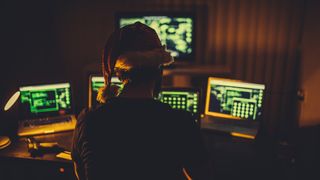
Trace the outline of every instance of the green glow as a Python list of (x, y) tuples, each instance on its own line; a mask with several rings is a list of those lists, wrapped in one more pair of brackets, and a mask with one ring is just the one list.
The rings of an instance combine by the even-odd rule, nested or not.
[(104, 82), (92, 82), (92, 88), (94, 91), (98, 91), (100, 88), (104, 86)]
[[(104, 77), (100, 76), (93, 76), (91, 79), (91, 86), (93, 91), (98, 92), (99, 89), (104, 86)], [(122, 83), (117, 77), (112, 77), (111, 80), (111, 84), (114, 85), (119, 86), (121, 90), (123, 88), (123, 84)]]
[(159, 21), (161, 24), (170, 23), (171, 21), (172, 20), (168, 17), (164, 17), (166, 16), (162, 17)]
[(65, 84), (42, 85), (37, 86), (21, 87), (20, 90), (21, 95), (20, 98), (22, 104), (24, 108), (28, 111), (35, 114), (39, 113), (50, 112), (57, 112), (60, 110), (66, 110), (71, 109), (70, 94), (70, 84), (67, 83)]
[(70, 84), (68, 83), (61, 83), (57, 84), (50, 84), (42, 85), (30, 86), (20, 87), (19, 90), (22, 91), (29, 91), (40, 90), (51, 89), (66, 88), (70, 88)]
[(265, 85), (261, 84), (250, 83), (239, 81), (232, 81), (234, 80), (227, 81), (220, 79), (216, 78), (212, 78), (212, 80), (210, 82), (211, 85), (216, 85), (227, 86), (241, 88), (241, 87), (245, 88), (254, 89), (264, 90), (265, 89)]
[(187, 92), (173, 91), (167, 92), (169, 91), (162, 91), (161, 94), (164, 95), (186, 95), (191, 94)]
[(169, 28), (168, 31), (170, 33), (175, 33), (175, 28)]
[(177, 17), (173, 18), (165, 16), (140, 16), (142, 17), (130, 18), (121, 18), (119, 23), (121, 27), (134, 23), (138, 21), (147, 25), (151, 27), (155, 30), (158, 35), (160, 39), (162, 44), (166, 45), (167, 49), (170, 51), (172, 56), (175, 57), (180, 56), (187, 55), (192, 53), (192, 44), (193, 36), (192, 38), (193, 26), (193, 21), (191, 18), (183, 17)]
[(211, 78), (209, 79), (210, 93), (210, 98), (216, 98), (214, 99), (210, 100), (207, 109), (210, 115), (210, 111), (214, 114), (217, 113), (219, 114), (230, 115), (245, 119), (251, 119), (256, 120), (262, 111), (263, 91), (265, 87), (264, 85), (244, 82), (224, 79)]
[(192, 113), (197, 113), (198, 107), (198, 95), (196, 92), (178, 91), (162, 91), (160, 94), (158, 99), (162, 102), (165, 103), (169, 104), (172, 108), (176, 109), (180, 109), (188, 111)]

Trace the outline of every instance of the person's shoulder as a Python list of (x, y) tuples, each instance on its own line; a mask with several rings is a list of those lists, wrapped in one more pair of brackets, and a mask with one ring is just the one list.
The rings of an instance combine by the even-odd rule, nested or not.
[(176, 109), (172, 109), (172, 114), (171, 112), (173, 119), (174, 117), (174, 121), (180, 125), (178, 126), (197, 126), (196, 119), (194, 115), (190, 112), (184, 110)]
[(178, 109), (172, 109), (173, 113), (177, 116), (178, 116), (186, 118), (192, 118), (193, 117), (192, 113), (189, 112), (184, 110)]
[(106, 106), (106, 104), (109, 104), (108, 103), (104, 104), (102, 104), (97, 106), (93, 108), (94, 107), (88, 108), (81, 109), (83, 110), (78, 114), (77, 121), (80, 122), (84, 122), (89, 120), (87, 119), (94, 119), (97, 114), (102, 113), (100, 112), (104, 110), (102, 109), (106, 109), (102, 107)]
[(155, 104), (159, 107), (158, 108), (163, 110), (171, 115), (171, 116), (183, 118), (187, 118), (192, 119), (193, 117), (192, 113), (189, 112), (184, 110), (176, 109), (172, 108), (169, 104), (165, 103), (155, 100)]
[(159, 106), (157, 107), (165, 110), (169, 110), (170, 111), (172, 109), (171, 106), (158, 100), (153, 100), (153, 104), (154, 102), (155, 106)]
[(95, 109), (91, 108), (85, 108), (78, 114), (77, 119), (77, 125), (80, 125), (84, 123), (89, 119), (91, 118), (89, 117), (92, 117), (93, 112), (94, 114)]

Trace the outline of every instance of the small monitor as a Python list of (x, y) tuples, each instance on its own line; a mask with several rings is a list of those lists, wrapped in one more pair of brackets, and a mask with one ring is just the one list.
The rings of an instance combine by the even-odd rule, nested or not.
[[(104, 81), (104, 77), (102, 76), (95, 75), (91, 75), (89, 78), (89, 99), (88, 104), (89, 108), (93, 107), (93, 108), (97, 106), (100, 103), (96, 100), (97, 98), (97, 97), (99, 89), (103, 87), (105, 82)], [(118, 80), (120, 79), (116, 77), (112, 77), (111, 82), (112, 85), (115, 85), (118, 86), (121, 90), (123, 87), (122, 81)]]
[(149, 26), (155, 30), (159, 37), (163, 45), (165, 45), (169, 52), (170, 51), (172, 56), (177, 60), (185, 61), (189, 61), (194, 58), (194, 45), (195, 41), (194, 39), (195, 33), (194, 22), (194, 18), (193, 14), (189, 13), (135, 13), (118, 13), (116, 17), (116, 22), (118, 27), (120, 28), (127, 25), (132, 24), (138, 21)]
[(199, 120), (200, 114), (200, 92), (198, 89), (188, 88), (162, 88), (162, 89), (159, 94), (158, 100), (162, 101), (161, 102), (169, 104), (172, 108), (184, 110), (190, 112), (194, 115), (196, 116), (197, 120)]
[(69, 83), (58, 83), (54, 84), (48, 84), (28, 86), (20, 87), (19, 89), (20, 93), (21, 111), (21, 115), (25, 118), (30, 118), (45, 117), (58, 115), (62, 115), (71, 113), (72, 108), (71, 97), (71, 88)]
[(223, 118), (228, 119), (257, 121), (262, 115), (263, 99), (264, 95), (265, 85), (263, 84), (251, 83), (240, 81), (228, 79), (217, 78), (209, 77), (208, 80), (206, 99), (205, 114), (211, 116)]

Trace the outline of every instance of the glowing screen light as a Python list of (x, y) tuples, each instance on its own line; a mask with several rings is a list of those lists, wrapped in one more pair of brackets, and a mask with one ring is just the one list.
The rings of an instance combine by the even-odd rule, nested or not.
[(67, 111), (71, 109), (71, 99), (70, 84), (68, 83), (60, 83), (58, 84), (41, 85), (33, 86), (20, 87), (20, 90), (19, 88), (21, 94), (20, 98), (22, 106), (23, 109), (25, 113), (38, 114), (40, 113), (57, 112)]
[(188, 111), (192, 113), (198, 113), (198, 105), (199, 107), (198, 100), (199, 96), (197, 92), (176, 91), (165, 91), (165, 90), (160, 92), (159, 97), (158, 99), (162, 102), (168, 104), (173, 108), (176, 109), (180, 109)]
[(16, 91), (10, 99), (9, 99), (4, 108), (4, 111), (8, 111), (15, 103), (19, 97), (20, 96), (20, 92), (18, 90), (17, 93)]
[(226, 79), (214, 78), (210, 77), (208, 81), (207, 93), (206, 102), (206, 114), (213, 116), (234, 119), (247, 119), (256, 120), (261, 116), (262, 112), (263, 101), (263, 97), (265, 86), (262, 84), (249, 83), (245, 82)]
[(192, 53), (193, 49), (192, 50), (193, 33), (194, 29), (193, 28), (193, 19), (190, 17), (180, 17), (158, 16), (141, 16), (139, 17), (124, 17), (120, 18), (119, 23), (121, 27), (138, 22), (140, 22), (149, 26), (155, 30), (159, 37), (163, 45), (166, 45), (167, 49), (170, 51), (172, 56), (182, 58), (188, 57)]
[(98, 92), (99, 89), (104, 86), (104, 78), (101, 76), (95, 76), (97, 77), (92, 77), (91, 79), (91, 83), (92, 91)]

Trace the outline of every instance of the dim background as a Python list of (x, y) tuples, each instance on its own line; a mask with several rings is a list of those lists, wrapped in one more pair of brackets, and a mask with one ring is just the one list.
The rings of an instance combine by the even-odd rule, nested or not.
[[(12, 94), (21, 85), (71, 81), (77, 113), (87, 105), (88, 75), (93, 72), (100, 72), (100, 59), (101, 51), (108, 37), (114, 29), (115, 20), (114, 14), (120, 11), (139, 12), (148, 11), (171, 12), (192, 12), (196, 15), (195, 40), (195, 59), (191, 64), (183, 67), (183, 74), (173, 70), (171, 76), (166, 77), (171, 86), (185, 86), (206, 87), (207, 76), (216, 76), (243, 80), (251, 82), (266, 84), (266, 90), (263, 126), (270, 137), (281, 139), (290, 138), (299, 126), (315, 125), (320, 123), (319, 103), (320, 69), (320, 25), (319, 21), (320, 13), (320, 1), (316, 0), (169, 0), (154, 0), (64, 1), (16, 1), (1, 2), (1, 55), (1, 69), (0, 73), (1, 87), (1, 109)], [(2, 117), (1, 121), (5, 122), (9, 120)]]

